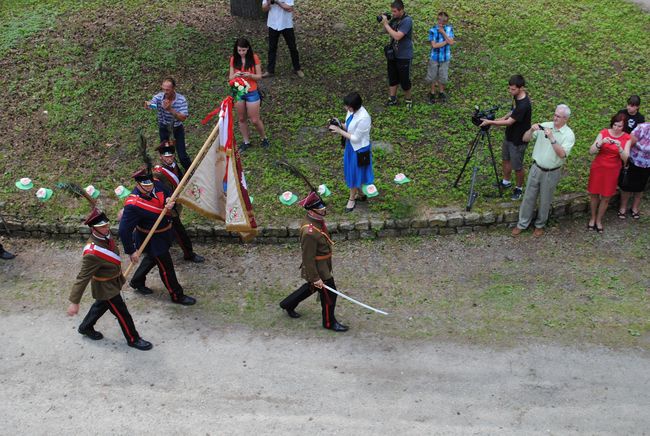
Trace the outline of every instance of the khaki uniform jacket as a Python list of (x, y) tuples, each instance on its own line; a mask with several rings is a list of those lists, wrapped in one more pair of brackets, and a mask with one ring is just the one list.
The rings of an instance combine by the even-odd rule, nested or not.
[[(119, 294), (126, 280), (122, 274), (121, 266), (92, 254), (85, 254), (82, 259), (81, 269), (73, 286), (69, 297), (69, 301), (78, 305), (80, 301), (89, 281), (91, 282), (91, 288), (93, 297), (97, 300), (108, 300)], [(108, 243), (92, 235), (88, 243), (93, 243), (97, 246), (108, 250)], [(119, 256), (119, 250), (116, 243), (113, 252)]]
[(300, 234), (300, 239), (302, 255), (301, 274), (302, 278), (312, 283), (321, 279), (324, 281), (332, 278), (332, 261), (331, 259), (333, 243), (326, 229), (323, 229), (323, 223), (308, 216), (302, 223)]

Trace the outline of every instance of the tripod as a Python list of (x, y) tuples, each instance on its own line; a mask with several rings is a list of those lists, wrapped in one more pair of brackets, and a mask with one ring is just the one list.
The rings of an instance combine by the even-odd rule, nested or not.
[(502, 195), (502, 188), (498, 174), (489, 131), (489, 125), (485, 128), (480, 128), (470, 146), (463, 166), (453, 186), (457, 188), (460, 180), (469, 162), (474, 158), (474, 164), (472, 172), (470, 188), (466, 207), (466, 211), (470, 211), (475, 201), (479, 194), (476, 190), (476, 180), (480, 162), (476, 154), (477, 149), (483, 145), (487, 140), (487, 144), (490, 155), (491, 161), (500, 195)]

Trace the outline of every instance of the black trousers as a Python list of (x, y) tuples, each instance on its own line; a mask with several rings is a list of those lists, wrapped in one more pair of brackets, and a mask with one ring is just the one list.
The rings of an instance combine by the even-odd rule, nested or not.
[(275, 68), (279, 38), (282, 35), (288, 47), (290, 53), (294, 71), (298, 71), (301, 69), (299, 59), (299, 55), (296, 44), (294, 29), (290, 28), (279, 31), (269, 28), (269, 46), (268, 57), (267, 72), (272, 74), (275, 72)]
[[(185, 134), (183, 125), (173, 127), (173, 132), (176, 143), (175, 145), (178, 155), (180, 163), (186, 172), (191, 165), (192, 161), (188, 154), (186, 150)], [(159, 135), (161, 142), (170, 139), (170, 133), (167, 125), (159, 125)]]
[(184, 294), (183, 289), (179, 283), (176, 276), (172, 259), (169, 250), (163, 254), (158, 256), (152, 256), (146, 252), (141, 259), (138, 267), (131, 280), (131, 285), (136, 288), (145, 286), (146, 277), (153, 267), (157, 266), (159, 271), (160, 277), (171, 297), (172, 301), (177, 301), (182, 298)]
[[(321, 306), (322, 310), (322, 319), (323, 327), (327, 328), (331, 328), (332, 325), (337, 322), (334, 314), (336, 305), (337, 295), (325, 289), (319, 289), (314, 287), (311, 283), (307, 282), (283, 300), (280, 304), (281, 307), (286, 310), (295, 310), (299, 303), (301, 302), (317, 291), (320, 293)], [(326, 285), (334, 289), (336, 289), (335, 283), (333, 278), (323, 281)]]
[(108, 309), (116, 317), (124, 336), (129, 344), (132, 344), (140, 338), (127, 307), (120, 294), (108, 300), (96, 300), (83, 320), (79, 328), (82, 331), (89, 329), (94, 327), (96, 323), (104, 314)]
[(400, 85), (403, 90), (406, 91), (410, 90), (412, 86), (410, 78), (411, 59), (396, 59), (394, 60), (387, 60), (387, 69), (389, 86), (395, 86)]
[(184, 259), (191, 259), (193, 253), (193, 248), (192, 243), (182, 222), (179, 216), (172, 218), (172, 229), (174, 233), (176, 240), (181, 248), (184, 254)]

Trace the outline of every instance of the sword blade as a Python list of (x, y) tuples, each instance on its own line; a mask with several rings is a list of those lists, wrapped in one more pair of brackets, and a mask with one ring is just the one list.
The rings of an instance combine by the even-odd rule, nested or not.
[(388, 313), (384, 311), (377, 309), (358, 301), (346, 295), (339, 291), (328, 286), (324, 284), (323, 283), (323, 287), (331, 292), (332, 292), (356, 304), (373, 311), (384, 315), (388, 315)]

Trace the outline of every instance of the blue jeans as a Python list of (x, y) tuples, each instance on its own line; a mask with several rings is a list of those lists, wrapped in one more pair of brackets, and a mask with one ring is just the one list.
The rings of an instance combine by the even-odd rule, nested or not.
[[(184, 127), (185, 126), (182, 125), (174, 127), (173, 132), (176, 143), (175, 146), (180, 164), (186, 172), (192, 164), (192, 161), (189, 156), (186, 150), (185, 137)], [(170, 139), (170, 135), (169, 133), (168, 126), (164, 125), (159, 125), (159, 134), (161, 142)]]

